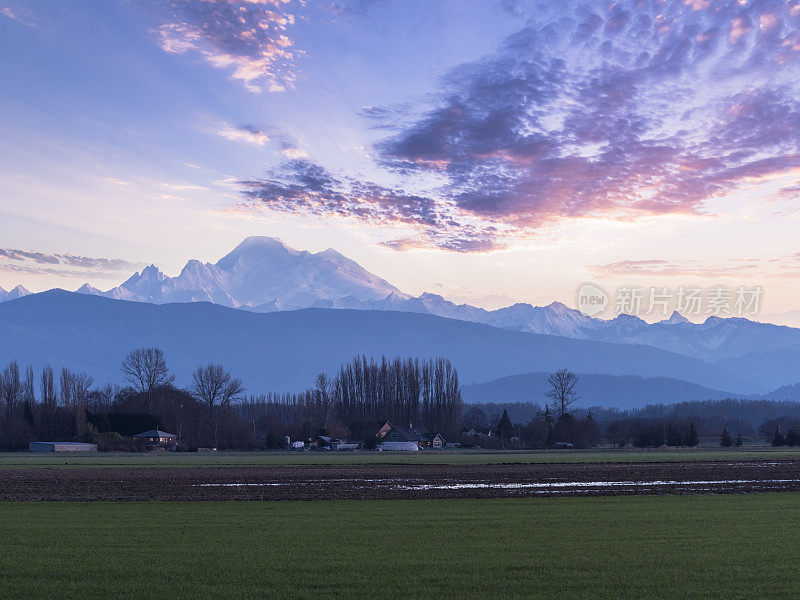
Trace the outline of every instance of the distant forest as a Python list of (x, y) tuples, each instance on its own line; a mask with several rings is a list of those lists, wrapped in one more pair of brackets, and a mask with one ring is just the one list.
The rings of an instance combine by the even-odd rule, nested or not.
[(321, 373), (305, 392), (247, 395), (245, 384), (220, 365), (210, 364), (197, 367), (187, 388), (177, 387), (163, 353), (157, 348), (139, 348), (129, 353), (120, 367), (120, 382), (97, 385), (88, 374), (46, 367), (38, 374), (13, 362), (0, 371), (0, 449), (25, 450), (29, 441), (91, 441), (104, 450), (138, 450), (133, 435), (154, 428), (177, 434), (180, 448), (261, 449), (283, 447), (285, 435), (292, 440), (307, 440), (320, 436), (364, 442), (367, 448), (375, 447), (375, 433), (385, 423), (420, 426), (464, 447), (503, 448), (545, 448), (568, 444), (580, 447), (603, 445), (651, 447), (697, 445), (700, 437), (718, 438), (723, 445), (751, 442), (800, 445), (800, 403), (784, 401), (715, 400), (652, 405), (625, 411), (580, 405), (580, 378), (564, 369), (549, 376), (550, 389), (541, 402), (463, 405), (458, 373), (447, 359), (355, 357), (332, 374)]

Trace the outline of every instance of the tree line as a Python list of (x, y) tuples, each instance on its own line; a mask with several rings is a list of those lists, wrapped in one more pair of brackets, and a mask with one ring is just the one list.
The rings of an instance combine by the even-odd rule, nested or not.
[[(218, 364), (197, 366), (185, 388), (177, 387), (163, 352), (157, 348), (141, 348), (131, 351), (120, 365), (121, 381), (99, 385), (86, 373), (46, 366), (38, 373), (12, 362), (0, 371), (0, 449), (22, 449), (32, 440), (94, 441), (106, 449), (135, 449), (131, 435), (156, 427), (176, 434), (184, 448), (207, 446), (242, 449), (281, 447), (285, 435), (294, 440), (320, 436), (374, 441), (375, 429), (385, 423), (421, 425), (465, 446), (532, 448), (548, 448), (562, 443), (585, 448), (601, 443), (633, 447), (696, 446), (700, 438), (719, 437), (721, 446), (740, 445), (743, 436), (778, 445), (800, 445), (800, 404), (794, 402), (733, 399), (645, 406), (629, 410), (577, 406), (579, 377), (564, 369), (550, 375), (543, 403), (463, 405), (457, 371), (446, 358), (355, 357), (332, 374), (320, 373), (309, 388), (301, 392), (246, 395), (245, 383)], [(464, 435), (462, 428), (478, 435)]]
[(461, 426), (462, 404), (458, 373), (447, 359), (391, 358), (372, 359), (362, 355), (341, 366), (334, 375), (319, 374), (311, 387), (300, 393), (272, 393), (246, 396), (244, 383), (218, 364), (199, 365), (186, 388), (177, 387), (163, 352), (157, 348), (139, 348), (128, 353), (120, 367), (122, 382), (95, 386), (92, 376), (63, 368), (58, 374), (48, 365), (38, 375), (29, 367), (22, 371), (15, 361), (0, 372), (0, 449), (25, 449), (29, 441), (94, 441), (104, 449), (131, 450), (136, 448), (132, 435), (156, 427), (177, 435), (183, 448), (208, 447), (244, 449), (281, 446), (285, 435), (300, 440), (321, 434), (334, 437), (366, 439), (387, 421), (398, 424), (416, 424), (448, 436), (457, 436)]
[(508, 437), (518, 437), (524, 446), (530, 448), (544, 448), (559, 440), (579, 445), (590, 445), (598, 440), (608, 445), (648, 448), (666, 446), (689, 447), (698, 446), (700, 438), (718, 440), (722, 447), (742, 445), (744, 438), (766, 445), (783, 446), (800, 446), (800, 403), (782, 400), (726, 399), (649, 405), (628, 410), (595, 406), (574, 408), (569, 412), (571, 423), (583, 426), (577, 434), (555, 429), (560, 419), (551, 402), (543, 405), (537, 402), (491, 403), (477, 405), (465, 404), (463, 420), (465, 427), (488, 430), (499, 428), (504, 414), (508, 415), (513, 431)]

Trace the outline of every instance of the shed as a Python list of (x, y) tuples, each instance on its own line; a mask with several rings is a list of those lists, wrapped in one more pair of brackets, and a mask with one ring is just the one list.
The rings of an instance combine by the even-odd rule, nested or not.
[(73, 442), (29, 442), (29, 451), (34, 452), (98, 452), (98, 444)]
[(342, 442), (337, 445), (336, 450), (339, 451), (350, 451), (357, 450), (361, 448), (363, 444), (362, 442)]

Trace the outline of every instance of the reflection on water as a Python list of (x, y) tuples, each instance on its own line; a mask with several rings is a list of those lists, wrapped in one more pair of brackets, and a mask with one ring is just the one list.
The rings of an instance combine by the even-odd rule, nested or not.
[(323, 479), (319, 480), (254, 483), (237, 482), (233, 483), (211, 483), (197, 484), (197, 487), (238, 487), (253, 486), (257, 487), (311, 485), (329, 485), (343, 483), (359, 483), (376, 485), (376, 487), (388, 487), (392, 489), (411, 491), (489, 489), (526, 490), (557, 490), (565, 488), (572, 490), (614, 488), (631, 488), (677, 486), (764, 485), (800, 483), (800, 479), (743, 479), (721, 480), (696, 480), (682, 481), (672, 480), (638, 481), (545, 482), (529, 483), (478, 482), (466, 483), (398, 483), (394, 480), (384, 479)]

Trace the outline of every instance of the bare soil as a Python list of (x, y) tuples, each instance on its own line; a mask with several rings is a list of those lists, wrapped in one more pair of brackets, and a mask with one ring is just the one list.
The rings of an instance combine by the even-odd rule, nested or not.
[(294, 500), (457, 498), (476, 498), (563, 495), (677, 494), (800, 491), (800, 460), (745, 460), (726, 462), (453, 465), (379, 465), (219, 468), (115, 469), (36, 469), (0, 470), (0, 500), (80, 501), (121, 500), (139, 501)]

